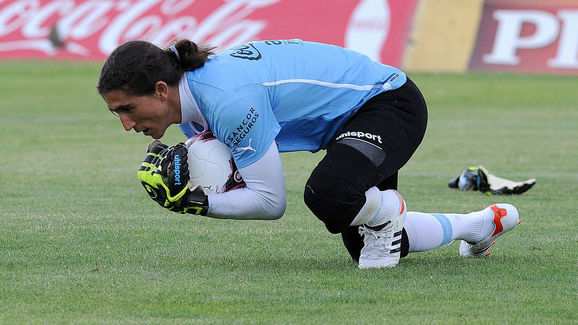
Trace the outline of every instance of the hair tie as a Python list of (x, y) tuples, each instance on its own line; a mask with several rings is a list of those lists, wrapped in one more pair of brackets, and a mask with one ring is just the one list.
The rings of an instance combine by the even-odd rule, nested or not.
[(170, 46), (169, 49), (173, 52), (174, 52), (176, 56), (178, 61), (180, 62), (180, 56), (178, 51), (174, 45), (172, 46)]

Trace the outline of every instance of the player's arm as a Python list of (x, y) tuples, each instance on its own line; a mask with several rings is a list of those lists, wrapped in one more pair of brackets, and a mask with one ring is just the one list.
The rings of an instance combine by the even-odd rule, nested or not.
[(242, 92), (231, 92), (219, 97), (207, 119), (215, 136), (229, 147), (234, 160), (245, 183), (246, 187), (219, 194), (209, 194), (209, 216), (217, 218), (240, 219), (256, 219), (265, 220), (278, 219), (283, 215), (286, 205), (284, 176), (281, 161), (275, 140), (280, 128), (270, 104), (266, 89), (258, 85), (244, 87)]
[(280, 218), (284, 214), (286, 206), (286, 196), (283, 169), (279, 153), (275, 142), (272, 142), (266, 153), (259, 159), (255, 162), (245, 167), (238, 169), (247, 187), (237, 189), (223, 193), (211, 193), (208, 198), (209, 206), (209, 216), (216, 218), (239, 219), (271, 220)]
[[(148, 170), (140, 170), (138, 175), (150, 196), (162, 206), (173, 211), (204, 215), (216, 218), (241, 219), (259, 219), (263, 220), (278, 219), (283, 215), (286, 206), (284, 178), (280, 157), (274, 139), (280, 129), (267, 100), (267, 94), (257, 86), (257, 89), (248, 89), (240, 94), (216, 94), (220, 96), (207, 96), (214, 100), (208, 107), (213, 108), (205, 113), (215, 136), (230, 147), (234, 158), (246, 186), (223, 193), (204, 195), (201, 191), (182, 187), (171, 188), (170, 172), (166, 172), (167, 168), (160, 168), (161, 176)], [(184, 170), (181, 156), (180, 183), (187, 182), (182, 177), (189, 172)], [(174, 157), (162, 157), (168, 164)], [(178, 196), (172, 193), (179, 192)]]
[(161, 206), (174, 212), (187, 213), (215, 218), (268, 220), (277, 219), (283, 215), (286, 206), (285, 189), (282, 165), (276, 144), (273, 142), (267, 152), (257, 161), (239, 170), (247, 187), (235, 189), (224, 193), (212, 193), (208, 195), (203, 191), (201, 187), (189, 188), (188, 183), (189, 178), (186, 146), (181, 143), (171, 147), (161, 144), (153, 145), (150, 149), (138, 172), (139, 179), (150, 197)]

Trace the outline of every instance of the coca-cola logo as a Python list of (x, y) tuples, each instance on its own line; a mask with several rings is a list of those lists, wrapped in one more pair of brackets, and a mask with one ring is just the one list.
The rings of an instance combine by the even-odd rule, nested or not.
[(163, 47), (176, 38), (187, 38), (196, 42), (216, 46), (221, 50), (250, 41), (284, 39), (300, 39), (344, 46), (364, 53), (376, 60), (392, 65), (400, 63), (416, 0), (345, 0), (336, 5), (327, 6), (325, 1), (264, 0), (0, 0), (0, 58), (104, 59), (118, 46), (128, 41), (138, 39), (149, 41)]
[(60, 51), (82, 57), (102, 57), (107, 55), (124, 42), (136, 39), (146, 40), (159, 45), (165, 45), (173, 39), (179, 37), (184, 37), (223, 48), (258, 38), (259, 33), (267, 27), (266, 20), (250, 19), (250, 15), (261, 8), (273, 5), (281, 0), (236, 0), (204, 2), (200, 8), (195, 0), (96, 0), (90, 1), (56, 0), (47, 1), (35, 0), (0, 1), (0, 53), (12, 51), (33, 51), (53, 56)]

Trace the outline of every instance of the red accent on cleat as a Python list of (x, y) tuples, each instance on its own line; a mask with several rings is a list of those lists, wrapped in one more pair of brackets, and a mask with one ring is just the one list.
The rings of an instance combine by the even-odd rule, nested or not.
[(401, 203), (401, 206), (399, 214), (401, 215), (404, 212), (405, 208), (405, 204), (404, 200), (400, 194), (396, 191), (396, 193), (400, 199)]
[(496, 206), (498, 205), (494, 205), (490, 207), (494, 212), (494, 222), (496, 226), (496, 228), (493, 234), (492, 233), (492, 237), (499, 233), (503, 230), (503, 226), (501, 222), (501, 218), (506, 217), (507, 213), (506, 209), (502, 209), (498, 207)]

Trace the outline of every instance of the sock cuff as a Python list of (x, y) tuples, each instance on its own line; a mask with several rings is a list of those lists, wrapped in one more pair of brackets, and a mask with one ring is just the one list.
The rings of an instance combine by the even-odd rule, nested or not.
[(368, 221), (366, 221), (366, 225), (372, 227), (376, 227), (384, 224), (391, 219), (396, 215), (401, 212), (401, 207), (405, 208), (401, 195), (395, 190), (386, 190), (380, 192), (381, 196), (381, 202), (382, 202), (380, 210), (376, 213), (372, 219)]
[(363, 225), (364, 224), (375, 217), (379, 212), (381, 208), (382, 204), (382, 198), (381, 191), (377, 187), (373, 187), (365, 192), (366, 200), (365, 204), (363, 206), (353, 220), (350, 225), (355, 226)]

